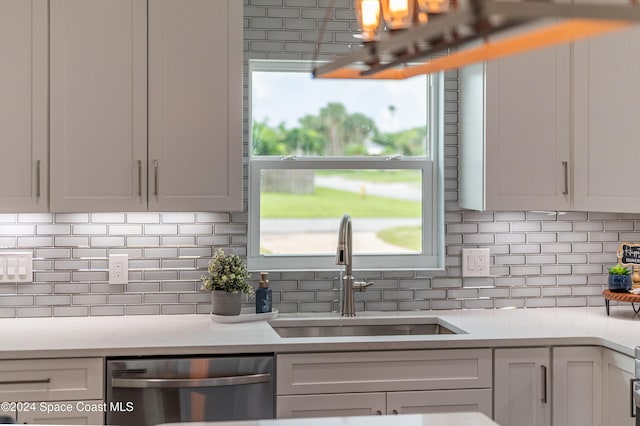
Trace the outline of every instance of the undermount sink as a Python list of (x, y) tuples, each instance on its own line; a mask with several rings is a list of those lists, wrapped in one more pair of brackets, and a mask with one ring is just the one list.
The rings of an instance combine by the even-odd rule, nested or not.
[(316, 337), (363, 336), (382, 336), (447, 335), (464, 333), (465, 332), (449, 324), (444, 325), (443, 321), (438, 318), (430, 318), (409, 323), (405, 322), (392, 323), (388, 320), (366, 320), (361, 323), (352, 323), (357, 320), (329, 321), (323, 324), (318, 319), (310, 323), (303, 321), (294, 321), (290, 323), (275, 321), (270, 324), (280, 337), (287, 338)]

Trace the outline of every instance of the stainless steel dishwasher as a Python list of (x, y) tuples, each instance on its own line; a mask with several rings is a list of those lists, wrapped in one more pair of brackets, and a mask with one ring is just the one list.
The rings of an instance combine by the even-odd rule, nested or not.
[(106, 421), (108, 425), (141, 426), (172, 422), (272, 419), (274, 415), (273, 355), (257, 356), (229, 356), (198, 358), (181, 358), (129, 359), (107, 360), (107, 388)]

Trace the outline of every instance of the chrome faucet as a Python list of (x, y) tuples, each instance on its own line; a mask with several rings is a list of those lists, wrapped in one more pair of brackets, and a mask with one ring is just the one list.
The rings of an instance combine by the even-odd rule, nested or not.
[(353, 294), (354, 291), (365, 291), (367, 287), (372, 285), (372, 282), (359, 282), (354, 281), (352, 269), (352, 233), (351, 218), (348, 214), (344, 214), (341, 220), (339, 230), (336, 260), (336, 265), (345, 265), (345, 271), (341, 278), (342, 299), (341, 312), (341, 316), (355, 316), (355, 310)]

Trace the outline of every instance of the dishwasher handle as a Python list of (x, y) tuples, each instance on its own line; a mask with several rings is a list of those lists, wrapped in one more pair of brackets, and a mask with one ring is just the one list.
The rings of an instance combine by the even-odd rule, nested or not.
[(173, 379), (151, 378), (112, 378), (112, 388), (183, 388), (214, 387), (240, 385), (263, 383), (268, 383), (271, 379), (271, 373), (257, 374), (234, 376), (207, 378), (191, 379)]

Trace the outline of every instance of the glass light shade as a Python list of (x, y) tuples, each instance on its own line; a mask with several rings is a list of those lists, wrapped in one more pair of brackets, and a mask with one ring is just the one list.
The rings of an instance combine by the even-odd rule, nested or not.
[(449, 11), (449, 0), (418, 0), (418, 5), (420, 12), (429, 13), (443, 13)]
[(362, 36), (365, 41), (370, 41), (374, 39), (377, 33), (380, 23), (380, 17), (381, 11), (380, 0), (355, 0), (355, 7), (356, 15), (360, 29), (362, 30)]
[(383, 15), (387, 27), (392, 30), (403, 29), (411, 27), (414, 14), (414, 6), (415, 0), (381, 0)]

